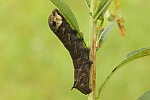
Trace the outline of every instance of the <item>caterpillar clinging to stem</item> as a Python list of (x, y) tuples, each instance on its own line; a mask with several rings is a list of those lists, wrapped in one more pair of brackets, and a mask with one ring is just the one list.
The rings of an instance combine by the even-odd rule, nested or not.
[(67, 50), (68, 50), (73, 61), (74, 69), (74, 84), (72, 88), (72, 89), (75, 88), (79, 90), (81, 92), (85, 94), (87, 94), (91, 93), (92, 90), (91, 89), (89, 86), (89, 77), (90, 67), (93, 62), (89, 60), (89, 49), (85, 46), (83, 42), (83, 38), (80, 38), (77, 34), (78, 32), (76, 30), (72, 29), (68, 22), (67, 21), (63, 16), (58, 10), (59, 9), (54, 9), (49, 17), (48, 21), (50, 29), (54, 32), (54, 33), (60, 40), (64, 45)]

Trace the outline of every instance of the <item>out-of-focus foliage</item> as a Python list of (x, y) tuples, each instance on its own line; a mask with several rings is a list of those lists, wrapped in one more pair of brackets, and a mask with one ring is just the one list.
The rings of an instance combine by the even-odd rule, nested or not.
[[(73, 84), (73, 70), (74, 70), (71, 59), (68, 52), (65, 49), (62, 44), (53, 33), (49, 29), (47, 20), (52, 11), (55, 7), (49, 0), (45, 1), (30, 0), (17, 0), (5, 1), (0, 0), (0, 100), (67, 100), (87, 100), (87, 96), (83, 95), (74, 89), (73, 91), (70, 90)], [(150, 1), (146, 0), (135, 0), (125, 1), (121, 0), (121, 10), (125, 20), (126, 32), (126, 37), (123, 37), (118, 34), (118, 30), (117, 25), (113, 30), (111, 34), (101, 49), (97, 54), (97, 79), (97, 84), (101, 84), (113, 68), (115, 66), (121, 61), (123, 60), (125, 55), (129, 52), (136, 49), (144, 47), (150, 46), (150, 42), (149, 40), (150, 36), (149, 31), (150, 27), (149, 22), (150, 15), (149, 11), (149, 7)], [(129, 64), (124, 68), (117, 72), (110, 81), (101, 98), (103, 100), (112, 100), (110, 99), (119, 100), (131, 100), (135, 99), (145, 92), (145, 91), (150, 89), (150, 76), (149, 78), (150, 65), (149, 61), (150, 57), (145, 57)], [(83, 33), (87, 41), (89, 19), (88, 10), (86, 5), (84, 1), (78, 0), (73, 1), (69, 0), (64, 1), (70, 6), (76, 17), (78, 21), (80, 29)]]

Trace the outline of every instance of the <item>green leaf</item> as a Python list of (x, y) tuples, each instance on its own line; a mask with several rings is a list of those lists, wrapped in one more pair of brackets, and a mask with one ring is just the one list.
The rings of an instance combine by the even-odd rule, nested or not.
[(145, 49), (146, 48), (142, 48), (138, 50), (135, 50), (131, 52), (128, 54), (127, 54), (126, 58), (127, 58), (139, 52), (140, 51)]
[(111, 31), (115, 24), (115, 19), (114, 21), (110, 21), (110, 23), (109, 24), (101, 34), (97, 41), (97, 48), (98, 46), (98, 45), (102, 45), (106, 40), (111, 32)]
[(112, 1), (113, 0), (101, 0), (101, 2), (100, 2), (94, 15), (94, 19), (96, 20), (102, 16), (104, 15)]
[(86, 3), (89, 8), (90, 8), (90, 0), (85, 0)]
[(50, 0), (61, 12), (67, 20), (71, 26), (71, 27), (77, 31), (78, 31), (79, 36), (81, 36), (83, 35), (79, 33), (82, 33), (80, 32), (78, 24), (76, 19), (73, 13), (67, 4), (62, 0)]
[(146, 92), (141, 96), (136, 100), (150, 100), (150, 90)]
[(115, 21), (111, 21), (109, 24), (102, 33), (101, 35), (102, 43), (104, 43), (108, 37), (111, 32), (111, 31), (115, 24)]
[(126, 60), (124, 60), (117, 66), (113, 69), (113, 70), (108, 76), (100, 87), (98, 91), (98, 94), (97, 99), (99, 96), (102, 92), (102, 91), (105, 87), (109, 80), (115, 72), (119, 69), (124, 65), (129, 62), (133, 60), (141, 57), (148, 56), (150, 55), (150, 47), (146, 48), (142, 48), (138, 50), (133, 51), (127, 55), (128, 56), (124, 59)]

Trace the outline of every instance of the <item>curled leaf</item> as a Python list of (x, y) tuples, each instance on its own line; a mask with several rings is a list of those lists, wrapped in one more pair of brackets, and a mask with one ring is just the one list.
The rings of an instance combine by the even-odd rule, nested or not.
[(146, 48), (141, 48), (141, 49), (130, 52), (125, 59), (125, 60), (122, 61), (119, 65), (115, 67), (105, 80), (101, 86), (99, 87), (98, 94), (97, 98), (98, 98), (100, 94), (101, 94), (109, 80), (115, 72), (119, 69), (124, 65), (133, 60), (141, 57), (148, 56), (150, 55), (150, 47)]
[(150, 100), (150, 90), (148, 91), (138, 98), (137, 100)]

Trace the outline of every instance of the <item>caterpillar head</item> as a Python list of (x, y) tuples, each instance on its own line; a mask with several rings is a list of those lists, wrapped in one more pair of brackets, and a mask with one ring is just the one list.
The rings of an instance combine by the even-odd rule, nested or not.
[(52, 30), (55, 32), (57, 31), (59, 27), (62, 23), (62, 18), (59, 14), (59, 11), (56, 9), (55, 8), (52, 12), (52, 14), (50, 15), (48, 20), (49, 26), (51, 29)]

